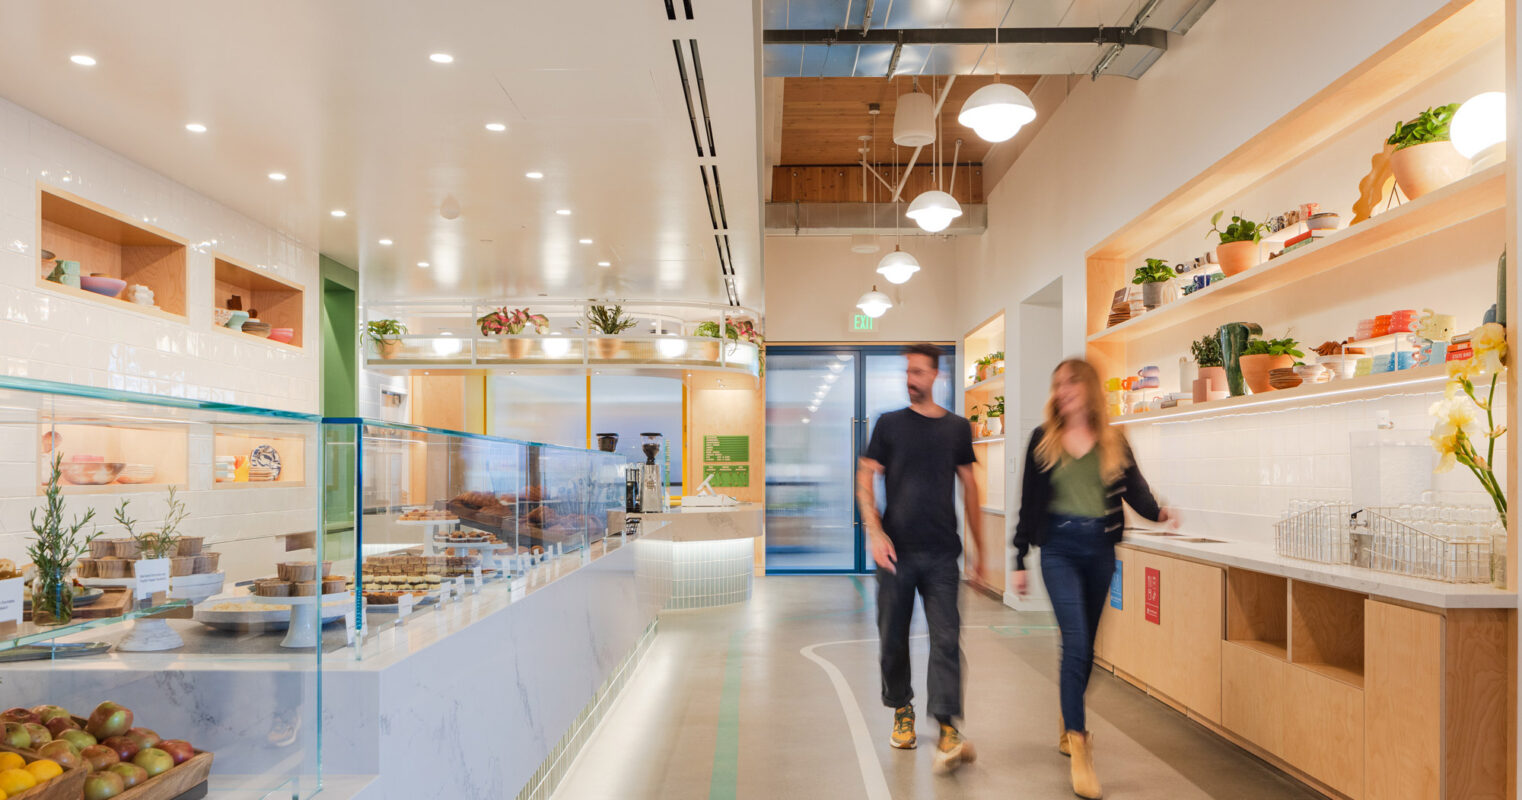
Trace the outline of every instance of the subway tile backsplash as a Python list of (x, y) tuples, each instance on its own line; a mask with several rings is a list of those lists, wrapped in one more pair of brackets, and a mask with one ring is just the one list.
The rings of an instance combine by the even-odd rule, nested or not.
[[(1125, 425), (1138, 462), (1159, 498), (1180, 511), (1184, 528), (1191, 533), (1238, 540), (1272, 541), (1273, 525), (1293, 499), (1350, 500), (1354, 479), (1351, 437), (1354, 432), (1377, 430), (1377, 421), (1387, 415), (1393, 430), (1424, 439), (1436, 421), (1428, 414), (1430, 406), (1442, 396), (1441, 388), (1430, 391), (1288, 409), (1252, 411), (1213, 417)], [(1461, 466), (1448, 473), (1432, 475), (1432, 490), (1438, 503), (1487, 506), (1491, 503), (1471, 473)], [(1505, 485), (1506, 436), (1497, 449), (1498, 476)], [(1498, 397), (1497, 420), (1504, 421), (1505, 411)]]

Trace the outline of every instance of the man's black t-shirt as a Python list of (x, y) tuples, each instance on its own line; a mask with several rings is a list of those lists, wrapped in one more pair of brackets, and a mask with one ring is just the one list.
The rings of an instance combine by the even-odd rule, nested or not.
[(886, 508), (883, 518), (884, 530), (899, 553), (960, 553), (961, 546), (954, 503), (954, 493), (957, 467), (975, 462), (970, 423), (962, 417), (949, 412), (941, 417), (929, 417), (907, 408), (881, 415), (872, 433), (865, 457), (881, 464), (884, 469)]

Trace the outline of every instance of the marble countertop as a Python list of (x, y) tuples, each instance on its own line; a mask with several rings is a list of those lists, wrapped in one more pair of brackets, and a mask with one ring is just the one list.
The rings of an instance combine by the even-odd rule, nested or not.
[(716, 541), (760, 537), (764, 528), (764, 506), (755, 502), (726, 507), (699, 508), (661, 513), (628, 514), (620, 511), (610, 512), (610, 527), (615, 530), (623, 528), (625, 516), (635, 516), (641, 519), (641, 536), (652, 539), (674, 541)]
[(1201, 538), (1184, 531), (1181, 536), (1164, 536), (1128, 529), (1123, 544), (1140, 550), (1181, 557), (1202, 562), (1240, 568), (1434, 608), (1470, 609), (1518, 607), (1518, 593), (1494, 589), (1488, 584), (1452, 584), (1385, 573), (1348, 565), (1327, 564), (1290, 558), (1277, 554), (1272, 543), (1237, 541), (1210, 543), (1181, 541), (1188, 538)]

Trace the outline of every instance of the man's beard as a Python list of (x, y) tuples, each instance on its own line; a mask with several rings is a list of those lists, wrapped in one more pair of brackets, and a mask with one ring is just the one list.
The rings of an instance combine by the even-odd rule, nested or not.
[(912, 404), (917, 404), (923, 402), (926, 398), (926, 392), (914, 387), (908, 387), (908, 393)]

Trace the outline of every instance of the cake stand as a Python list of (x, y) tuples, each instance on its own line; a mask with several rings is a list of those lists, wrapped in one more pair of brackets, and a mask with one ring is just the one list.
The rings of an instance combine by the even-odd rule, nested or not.
[(482, 567), (497, 569), (501, 569), (501, 551), (512, 546), (499, 541), (477, 542), (452, 542), (430, 539), (431, 556), (442, 550), (452, 549), (480, 551), (482, 556)]
[(446, 519), (404, 520), (397, 520), (396, 524), (401, 526), (418, 527), (429, 529), (424, 535), (425, 550), (424, 554), (431, 556), (438, 554), (437, 547), (433, 544), (434, 531), (453, 527), (460, 525), (460, 519), (456, 518)]
[(284, 648), (305, 648), (316, 647), (320, 641), (320, 618), (319, 607), (328, 603), (344, 601), (353, 602), (352, 592), (345, 591), (338, 593), (320, 595), (277, 597), (250, 596), (250, 600), (255, 603), (269, 605), (290, 605), (290, 622), (285, 636), (281, 643)]

